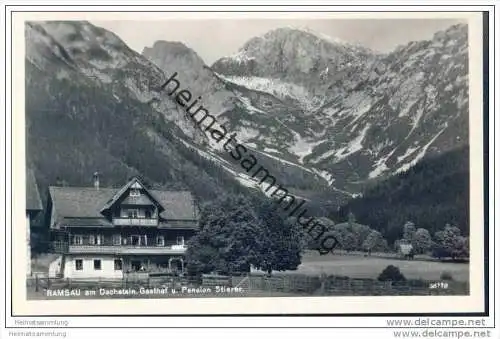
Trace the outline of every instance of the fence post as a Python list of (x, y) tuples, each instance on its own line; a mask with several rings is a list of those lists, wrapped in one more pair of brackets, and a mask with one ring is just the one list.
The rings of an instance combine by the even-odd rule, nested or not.
[(327, 277), (325, 273), (323, 271), (320, 276), (320, 295), (325, 295), (325, 289), (326, 279)]
[(39, 290), (39, 278), (37, 273), (35, 276), (35, 292), (38, 292)]

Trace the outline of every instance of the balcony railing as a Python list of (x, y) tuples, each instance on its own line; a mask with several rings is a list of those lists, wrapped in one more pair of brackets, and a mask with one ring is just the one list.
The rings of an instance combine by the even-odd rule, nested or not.
[(86, 253), (93, 253), (118, 254), (145, 254), (143, 255), (152, 254), (184, 254), (187, 248), (185, 245), (157, 246), (149, 246), (117, 245), (116, 246), (110, 245), (69, 245), (67, 253), (81, 254)]
[(158, 220), (153, 218), (113, 218), (113, 223), (114, 225), (125, 226), (157, 226), (158, 224)]

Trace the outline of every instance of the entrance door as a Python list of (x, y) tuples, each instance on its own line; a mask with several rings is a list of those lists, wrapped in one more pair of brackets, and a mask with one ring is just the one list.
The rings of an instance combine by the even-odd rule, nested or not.
[(182, 273), (184, 270), (184, 266), (183, 259), (181, 258), (173, 258), (169, 259), (169, 268), (171, 272), (178, 273)]
[(131, 263), (131, 270), (132, 272), (136, 272), (140, 271), (142, 265), (141, 261), (137, 260), (132, 260)]

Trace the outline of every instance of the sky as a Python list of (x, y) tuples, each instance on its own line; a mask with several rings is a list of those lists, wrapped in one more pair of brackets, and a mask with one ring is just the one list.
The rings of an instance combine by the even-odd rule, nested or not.
[(146, 47), (151, 47), (155, 41), (161, 40), (170, 41), (180, 41), (197, 52), (207, 65), (211, 65), (219, 58), (233, 54), (247, 41), (253, 37), (261, 35), (273, 29), (286, 26), (305, 27), (332, 37), (353, 43), (357, 43), (377, 51), (386, 52), (394, 50), (398, 45), (402, 45), (412, 41), (430, 39), (434, 33), (462, 21), (455, 19), (313, 19), (233, 19), (213, 20), (175, 20), (153, 21), (146, 20), (136, 21), (125, 20), (105, 21), (90, 21), (95, 25), (110, 30), (120, 37), (129, 47), (140, 53)]

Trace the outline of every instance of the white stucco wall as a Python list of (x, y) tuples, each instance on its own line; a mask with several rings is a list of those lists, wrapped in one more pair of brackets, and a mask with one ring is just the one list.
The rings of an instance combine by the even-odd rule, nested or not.
[[(99, 255), (69, 255), (65, 257), (64, 272), (64, 278), (123, 278), (123, 270), (114, 270), (114, 260), (118, 258), (113, 256)], [(76, 264), (75, 259), (83, 259), (83, 270), (76, 270)], [(94, 260), (98, 259), (101, 260), (101, 270), (94, 270)]]
[(50, 278), (56, 278), (60, 272), (61, 271), (62, 257), (63, 256), (59, 256), (53, 261), (49, 264), (49, 273), (48, 273)]

